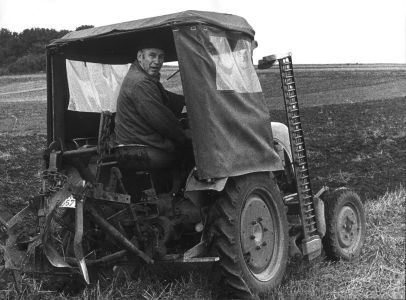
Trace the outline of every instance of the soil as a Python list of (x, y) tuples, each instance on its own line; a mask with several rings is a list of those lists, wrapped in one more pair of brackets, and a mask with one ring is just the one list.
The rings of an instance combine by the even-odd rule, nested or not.
[[(327, 105), (329, 106), (307, 107), (301, 110), (301, 118), (304, 131), (311, 177), (314, 191), (315, 192), (324, 185), (334, 188), (342, 186), (347, 186), (359, 193), (363, 199), (374, 199), (382, 195), (388, 190), (392, 190), (401, 185), (405, 186), (406, 180), (406, 116), (404, 112), (406, 108), (406, 98), (398, 98), (390, 100), (370, 101), (360, 103)], [(272, 121), (285, 121), (284, 111), (271, 111)]]

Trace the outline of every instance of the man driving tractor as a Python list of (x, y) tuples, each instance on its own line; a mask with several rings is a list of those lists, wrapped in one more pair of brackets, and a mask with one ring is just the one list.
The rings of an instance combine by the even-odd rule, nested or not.
[[(117, 101), (117, 111), (115, 119), (115, 128), (116, 142), (121, 145), (138, 144), (147, 145), (144, 149), (150, 169), (164, 169), (176, 164), (193, 161), (193, 153), (190, 139), (188, 138), (179, 121), (185, 102), (184, 96), (165, 90), (160, 81), (160, 73), (165, 57), (165, 51), (151, 43), (140, 49), (123, 82)], [(127, 168), (132, 168), (132, 159), (125, 162)], [(186, 165), (193, 166), (192, 162)]]

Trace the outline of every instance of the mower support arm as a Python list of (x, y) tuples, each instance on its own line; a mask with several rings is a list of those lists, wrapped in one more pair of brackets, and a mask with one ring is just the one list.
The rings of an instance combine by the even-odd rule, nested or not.
[(95, 222), (103, 229), (107, 232), (123, 246), (127, 250), (132, 253), (133, 253), (142, 258), (145, 262), (150, 264), (154, 262), (147, 254), (140, 250), (130, 241), (118, 230), (102, 217), (92, 205), (88, 203), (86, 207)]

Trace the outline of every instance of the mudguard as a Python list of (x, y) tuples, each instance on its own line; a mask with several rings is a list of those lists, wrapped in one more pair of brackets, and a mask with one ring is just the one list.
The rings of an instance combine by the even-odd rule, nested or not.
[[(290, 144), (289, 133), (288, 127), (285, 124), (277, 122), (271, 122), (271, 126), (273, 135), (274, 142), (281, 146), (283, 150), (287, 153), (291, 162), (293, 161)], [(279, 153), (279, 150), (278, 153), (280, 156), (284, 154), (283, 153)], [(284, 160), (283, 156), (282, 158), (281, 156), (282, 160)]]

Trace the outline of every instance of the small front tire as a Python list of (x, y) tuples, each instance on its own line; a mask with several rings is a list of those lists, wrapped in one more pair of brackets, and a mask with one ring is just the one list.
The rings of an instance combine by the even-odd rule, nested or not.
[(325, 197), (326, 234), (323, 240), (323, 245), (328, 257), (334, 260), (342, 260), (351, 261), (359, 257), (363, 246), (366, 234), (366, 225), (364, 208), (359, 196), (354, 192), (347, 189), (338, 189), (329, 194)]

